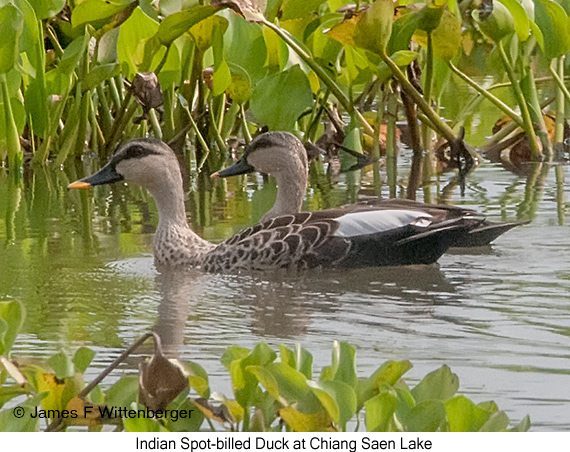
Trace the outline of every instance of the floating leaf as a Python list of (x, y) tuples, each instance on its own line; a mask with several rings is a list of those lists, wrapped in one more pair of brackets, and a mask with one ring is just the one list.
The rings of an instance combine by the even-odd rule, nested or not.
[(535, 0), (534, 5), (535, 21), (541, 32), (544, 40), (548, 44), (543, 48), (545, 56), (550, 60), (561, 56), (570, 51), (570, 28), (567, 14), (561, 6), (553, 1), (549, 0)]
[(353, 417), (356, 412), (357, 406), (357, 401), (356, 394), (352, 387), (340, 381), (323, 381), (319, 382), (308, 382), (313, 392), (327, 411), (332, 420), (344, 428), (349, 420)]
[(368, 400), (364, 404), (366, 412), (366, 427), (368, 432), (374, 432), (391, 431), (390, 426), (393, 422), (394, 413), (398, 405), (398, 398), (394, 390), (387, 390)]
[(133, 1), (129, 0), (120, 0), (111, 2), (107, 0), (84, 0), (73, 9), (71, 17), (71, 23), (74, 28), (86, 23), (90, 23), (109, 18), (119, 13), (129, 5)]
[(47, 19), (53, 17), (59, 13), (63, 8), (65, 6), (66, 0), (27, 0), (36, 12), (36, 16), (41, 20)]
[(4, 355), (8, 356), (14, 342), (23, 324), (25, 316), (25, 311), (23, 306), (19, 301), (1, 302), (0, 305), (0, 355)]
[(80, 347), (75, 353), (73, 358), (73, 362), (75, 369), (79, 372), (84, 373), (89, 366), (94, 357), (96, 353), (89, 348), (85, 347)]
[(446, 413), (446, 408), (442, 402), (438, 400), (426, 400), (411, 408), (408, 412), (404, 420), (404, 422), (407, 427), (408, 431), (421, 432), (434, 432), (443, 429), (444, 431), (447, 422)]
[(327, 412), (323, 409), (315, 413), (306, 414), (299, 411), (292, 407), (286, 407), (279, 410), (279, 415), (291, 428), (294, 432), (319, 432), (332, 431), (333, 429)]

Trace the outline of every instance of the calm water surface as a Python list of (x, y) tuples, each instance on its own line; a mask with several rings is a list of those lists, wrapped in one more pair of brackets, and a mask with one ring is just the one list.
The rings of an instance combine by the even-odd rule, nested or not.
[[(0, 299), (18, 298), (27, 308), (27, 322), (13, 352), (16, 358), (43, 359), (60, 350), (71, 352), (82, 344), (92, 347), (98, 353), (91, 372), (93, 376), (143, 333), (154, 327), (161, 335), (171, 355), (201, 363), (212, 376), (213, 390), (232, 393), (219, 358), (227, 346), (234, 344), (250, 347), (262, 339), (273, 345), (301, 343), (313, 353), (317, 370), (330, 362), (332, 340), (345, 340), (356, 347), (360, 376), (367, 376), (387, 359), (410, 359), (415, 366), (406, 376), (413, 382), (445, 363), (460, 377), (460, 391), (478, 402), (494, 399), (516, 423), (529, 413), (534, 430), (570, 430), (570, 234), (568, 206), (562, 198), (570, 199), (570, 182), (556, 184), (554, 168), (539, 175), (536, 188), (526, 184), (526, 178), (514, 175), (497, 166), (488, 164), (470, 174), (464, 198), (454, 191), (449, 201), (478, 208), (494, 220), (533, 219), (531, 224), (514, 230), (497, 240), (491, 248), (448, 253), (440, 259), (439, 266), (314, 272), (296, 276), (208, 275), (193, 271), (169, 274), (157, 274), (151, 256), (152, 233), (157, 221), (154, 205), (141, 189), (121, 187), (100, 187), (93, 191), (69, 192), (65, 189), (68, 179), (62, 172), (35, 172), (18, 185), (0, 176)], [(226, 195), (218, 186), (207, 198), (187, 203), (196, 227), (207, 238), (219, 241), (257, 218), (272, 200), (263, 194), (261, 178), (231, 182)], [(314, 187), (307, 202), (310, 208), (322, 207), (324, 196)], [(333, 194), (342, 202), (347, 183), (343, 178)], [(134, 356), (123, 371), (135, 371), (139, 361)], [(362, 192), (366, 192), (371, 175), (364, 175)], [(570, 180), (567, 167), (561, 171)]]

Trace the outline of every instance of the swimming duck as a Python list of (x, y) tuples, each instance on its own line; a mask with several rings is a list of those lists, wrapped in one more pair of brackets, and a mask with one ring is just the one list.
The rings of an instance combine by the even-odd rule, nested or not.
[[(464, 234), (477, 220), (460, 217), (438, 222), (430, 213), (413, 209), (380, 209), (372, 205), (359, 205), (310, 213), (303, 212), (277, 216), (245, 229), (217, 245), (204, 240), (191, 230), (186, 219), (182, 178), (178, 162), (172, 150), (163, 142), (152, 139), (134, 139), (119, 147), (108, 163), (95, 174), (72, 183), (67, 187), (75, 189), (124, 181), (139, 184), (150, 192), (157, 205), (159, 220), (154, 239), (153, 250), (157, 267), (195, 267), (210, 272), (264, 271), (285, 268), (337, 267), (341, 268), (391, 265), (432, 264), (448, 249), (457, 234)], [(256, 138), (255, 143), (260, 146), (278, 135), (270, 135)], [(287, 134), (285, 141), (291, 140)]]
[[(235, 164), (211, 175), (212, 178), (228, 177), (256, 171), (272, 175), (276, 180), (278, 189), (276, 200), (271, 210), (261, 218), (262, 222), (281, 215), (289, 215), (300, 212), (308, 181), (308, 166), (307, 157), (303, 144), (293, 134), (285, 132), (268, 132), (260, 135), (247, 146), (243, 155)], [(391, 199), (379, 200), (375, 199), (341, 207), (346, 211), (363, 210), (367, 208), (382, 210), (397, 210), (422, 212), (429, 216), (434, 223), (438, 223), (465, 218), (473, 220), (468, 228), (464, 228), (464, 233), (454, 233), (452, 247), (475, 247), (488, 245), (500, 235), (515, 227), (529, 222), (521, 221), (502, 223), (489, 221), (473, 210), (455, 206), (423, 203), (406, 199)]]

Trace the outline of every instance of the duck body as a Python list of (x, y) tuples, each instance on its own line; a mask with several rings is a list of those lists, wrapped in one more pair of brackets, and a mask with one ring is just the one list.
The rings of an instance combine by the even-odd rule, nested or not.
[(106, 165), (93, 175), (72, 183), (68, 188), (83, 188), (123, 181), (136, 183), (148, 189), (155, 200), (159, 215), (159, 220), (153, 243), (153, 251), (157, 268), (194, 267), (210, 272), (244, 272), (323, 267), (345, 268), (394, 265), (432, 264), (449, 248), (458, 235), (464, 234), (477, 220), (460, 216), (441, 222), (430, 213), (411, 208), (386, 209), (369, 204), (360, 204), (315, 212), (298, 212), (270, 218), (240, 232), (218, 245), (206, 241), (191, 230), (186, 219), (182, 179), (177, 159), (171, 149), (161, 141), (149, 139), (134, 139), (121, 146)]
[[(211, 177), (228, 177), (255, 171), (266, 173), (276, 177), (278, 188), (276, 201), (272, 209), (262, 217), (262, 221), (285, 215), (295, 215), (300, 211), (308, 181), (308, 167), (306, 153), (302, 144), (294, 135), (284, 132), (268, 132), (259, 136), (248, 145), (242, 158), (232, 166), (215, 173)], [(463, 220), (464, 224), (447, 237), (448, 247), (475, 247), (486, 246), (502, 234), (517, 226), (528, 223), (527, 221), (519, 221), (504, 223), (490, 221), (476, 211), (456, 206), (423, 203), (406, 199), (374, 199), (353, 204), (339, 208), (341, 212), (361, 212), (369, 210), (388, 211), (408, 211), (421, 212), (428, 216), (434, 224), (448, 225)], [(336, 215), (335, 209), (322, 211), (332, 216)]]

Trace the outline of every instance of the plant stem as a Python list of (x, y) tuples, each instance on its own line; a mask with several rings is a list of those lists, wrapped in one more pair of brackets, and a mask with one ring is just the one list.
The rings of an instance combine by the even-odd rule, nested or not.
[(275, 24), (265, 19), (261, 22), (272, 30), (292, 48), (297, 54), (315, 73), (337, 99), (343, 107), (350, 115), (355, 114), (367, 134), (372, 135), (374, 130), (358, 110), (354, 108), (349, 97), (345, 94), (324, 69), (316, 62), (314, 58), (291, 38), (288, 33)]
[(397, 79), (405, 92), (411, 97), (420, 109), (429, 119), (440, 134), (448, 141), (452, 141), (456, 139), (456, 136), (452, 128), (440, 118), (421, 95), (413, 86), (395, 62), (384, 52), (382, 52), (381, 57), (391, 70), (393, 74)]
[(499, 51), (512, 86), (513, 91), (521, 112), (523, 123), (522, 127), (528, 136), (530, 144), (532, 160), (539, 161), (542, 159), (542, 154), (538, 144), (537, 137), (531, 119), (527, 103), (523, 95), (514, 70), (505, 52), (502, 42), (501, 40), (497, 44)]
[[(462, 72), (450, 61), (448, 64), (453, 73), (454, 73), (465, 82), (481, 95), (492, 103), (507, 115), (512, 118), (515, 123), (520, 127), (524, 128), (524, 124), (520, 116), (513, 110), (507, 105), (495, 96), (488, 91), (491, 89), (485, 89), (478, 84), (465, 74)], [(507, 85), (508, 86), (512, 86), (512, 83)]]

